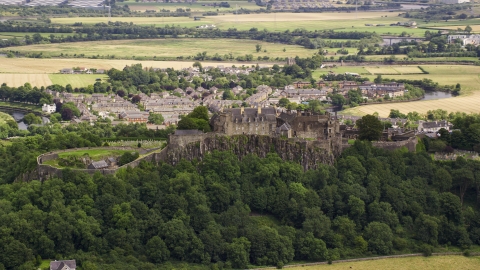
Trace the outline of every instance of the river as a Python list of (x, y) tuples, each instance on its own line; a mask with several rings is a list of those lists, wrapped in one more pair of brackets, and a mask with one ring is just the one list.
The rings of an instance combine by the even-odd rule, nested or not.
[[(26, 130), (28, 129), (28, 125), (27, 124), (23, 122), (23, 120), (25, 113), (16, 111), (17, 112), (11, 112), (9, 113), (14, 119), (17, 122), (19, 130)], [(42, 117), (43, 124), (45, 124), (49, 122), (49, 119), (45, 117)]]

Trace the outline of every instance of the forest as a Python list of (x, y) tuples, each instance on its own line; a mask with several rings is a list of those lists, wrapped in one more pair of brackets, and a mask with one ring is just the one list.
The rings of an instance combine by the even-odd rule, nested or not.
[[(295, 261), (328, 261), (346, 258), (417, 252), (429, 254), (433, 251), (454, 248), (468, 250), (471, 246), (480, 244), (480, 216), (477, 205), (480, 192), (480, 162), (459, 158), (455, 161), (434, 162), (428, 153), (421, 151), (413, 153), (402, 150), (390, 151), (373, 148), (369, 142), (358, 141), (337, 159), (334, 166), (320, 165), (318, 169), (304, 171), (299, 164), (283, 161), (275, 154), (269, 154), (263, 159), (252, 155), (240, 160), (230, 152), (211, 152), (201, 161), (180, 161), (177, 165), (144, 163), (135, 169), (129, 168), (107, 176), (96, 174), (92, 176), (65, 171), (62, 179), (51, 179), (44, 182), (4, 182), (0, 187), (0, 269), (32, 269), (43, 259), (76, 259), (79, 269), (226, 269), (268, 265), (280, 268)], [(21, 149), (40, 147), (28, 141), (1, 148), (1, 152), (19, 150), (17, 158), (24, 154)]]

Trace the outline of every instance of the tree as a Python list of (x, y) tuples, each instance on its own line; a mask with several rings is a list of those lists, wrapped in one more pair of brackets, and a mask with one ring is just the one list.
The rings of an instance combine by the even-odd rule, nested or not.
[(251, 244), (246, 237), (241, 237), (239, 238), (234, 238), (231, 244), (227, 245), (227, 260), (231, 262), (233, 268), (240, 269), (246, 269), (249, 262), (249, 256)]
[(261, 51), (262, 49), (262, 45), (258, 44), (257, 44), (256, 44), (255, 48), (256, 46), (256, 51), (257, 53)]
[(282, 107), (286, 108), (290, 102), (289, 99), (285, 98), (281, 98), (279, 101), (279, 106)]
[(472, 32), (472, 27), (469, 25), (467, 25), (464, 30), (470, 34), (471, 30)]
[(188, 114), (188, 117), (192, 118), (201, 119), (206, 120), (204, 121), (209, 121), (208, 110), (209, 109), (205, 106), (197, 106), (192, 112)]
[(333, 105), (341, 107), (344, 105), (346, 100), (345, 99), (343, 96), (344, 95), (338, 94), (333, 94), (331, 97), (332, 103)]
[(201, 63), (198, 61), (197, 61), (193, 63), (193, 67), (198, 67), (200, 72), (203, 72), (203, 68)]
[(153, 236), (147, 243), (145, 247), (146, 247), (146, 253), (149, 260), (154, 263), (161, 263), (168, 260), (170, 253), (166, 246), (165, 242), (158, 236)]
[(42, 124), (42, 119), (34, 114), (33, 113), (29, 113), (25, 115), (23, 119), (24, 122), (29, 125), (34, 124)]
[(374, 80), (375, 83), (380, 84), (383, 82), (382, 76), (381, 75), (377, 75), (377, 76)]
[(74, 116), (74, 115), (73, 111), (69, 108), (62, 108), (62, 110), (61, 115), (63, 120), (66, 121), (70, 121)]
[(380, 120), (378, 120), (375, 116), (371, 115), (366, 115), (361, 118), (362, 119), (357, 120), (356, 124), (359, 129), (360, 129), (359, 133), (359, 137), (361, 140), (376, 141), (380, 139), (382, 134), (383, 128), (383, 127)]
[(182, 130), (198, 129), (198, 126), (192, 118), (187, 117), (183, 117), (178, 123), (177, 129)]
[(135, 103), (136, 104), (140, 102), (141, 98), (139, 95), (136, 95), (132, 97), (132, 103)]
[(163, 124), (164, 120), (164, 117), (160, 114), (150, 113), (148, 118), (148, 122), (152, 124), (160, 125)]
[(407, 115), (404, 114), (399, 111), (400, 110), (391, 109), (390, 112), (389, 116), (387, 117), (392, 118), (400, 118), (404, 119), (407, 118)]
[(393, 249), (393, 234), (390, 228), (387, 224), (380, 222), (370, 222), (365, 229), (365, 236), (367, 240), (368, 244), (368, 249), (380, 255), (386, 255), (390, 253)]

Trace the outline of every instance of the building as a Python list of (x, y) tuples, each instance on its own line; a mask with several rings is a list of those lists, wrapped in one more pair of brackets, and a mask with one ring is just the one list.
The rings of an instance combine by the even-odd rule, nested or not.
[(441, 3), (448, 4), (457, 4), (466, 3), (470, 3), (470, 0), (440, 0)]
[(89, 166), (88, 164), (88, 169), (105, 169), (109, 167), (109, 165), (105, 160), (101, 160), (101, 161), (92, 162)]
[(442, 128), (448, 131), (452, 130), (453, 125), (447, 121), (445, 120), (428, 122), (421, 120), (419, 121), (418, 122), (418, 129), (417, 127), (418, 132), (427, 133), (436, 133)]
[(239, 135), (243, 134), (248, 135), (256, 134), (257, 135), (284, 136), (288, 138), (298, 137), (301, 138), (313, 138), (319, 140), (329, 139), (338, 136), (340, 126), (338, 121), (331, 118), (329, 114), (322, 115), (313, 113), (308, 111), (300, 112), (302, 111), (288, 111), (277, 114), (276, 108), (245, 108), (240, 108), (230, 109), (223, 112), (219, 112), (212, 117), (211, 122), (214, 132), (230, 135)]
[(51, 261), (50, 264), (50, 270), (75, 270), (76, 268), (76, 261), (74, 260), (63, 260), (59, 261)]
[(148, 122), (149, 113), (148, 112), (134, 111), (127, 111), (120, 113), (119, 116), (120, 119), (124, 119), (129, 122), (140, 123), (144, 123)]
[(64, 74), (72, 74), (74, 73), (73, 69), (69, 68), (65, 68), (61, 70), (61, 73)]
[(42, 109), (43, 112), (50, 113), (55, 113), (56, 111), (56, 104), (49, 105), (47, 104), (43, 104)]
[(477, 46), (480, 44), (480, 35), (473, 34), (471, 35), (448, 35), (447, 40), (448, 43), (455, 43), (456, 40), (461, 40), (462, 44), (462, 46), (467, 46), (465, 45), (471, 44)]

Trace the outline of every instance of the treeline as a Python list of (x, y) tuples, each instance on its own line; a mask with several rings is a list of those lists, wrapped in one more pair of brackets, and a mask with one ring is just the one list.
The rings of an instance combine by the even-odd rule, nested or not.
[[(256, 71), (248, 74), (227, 74), (222, 72), (217, 68), (210, 69), (206, 74), (212, 76), (212, 80), (206, 81), (199, 77), (193, 77), (190, 82), (185, 78), (189, 76), (188, 71), (170, 69), (162, 70), (157, 70), (150, 68), (144, 69), (141, 64), (134, 65), (125, 67), (123, 70), (111, 69), (107, 72), (111, 86), (109, 90), (118, 93), (121, 91), (122, 95), (129, 94), (135, 94), (141, 92), (148, 94), (153, 92), (170, 91), (180, 88), (184, 90), (189, 87), (197, 88), (198, 87), (209, 89), (214, 86), (220, 89), (230, 89), (238, 85), (246, 89), (253, 89), (260, 85), (268, 85), (274, 87), (282, 87), (290, 84), (294, 81), (300, 79), (306, 79), (315, 81), (312, 77), (312, 71), (318, 68), (321, 64), (323, 59), (319, 54), (312, 57), (302, 58), (296, 57), (295, 59), (297, 64), (288, 66), (281, 68), (277, 64), (270, 68), (261, 69), (257, 64)], [(202, 68), (200, 63), (195, 63)]]
[(435, 91), (452, 92), (452, 94), (456, 95), (460, 94), (461, 86), (460, 84), (454, 85), (441, 85), (437, 82), (434, 82), (433, 80), (425, 78), (421, 80), (398, 79), (394, 79), (382, 78), (382, 81), (386, 82), (390, 82), (394, 81), (400, 83), (404, 83), (416, 86), (421, 88), (426, 91)]
[(30, 83), (25, 83), (25, 86), (15, 87), (8, 87), (4, 82), (0, 87), (0, 100), (14, 102), (26, 102), (36, 104), (52, 104), (52, 96), (44, 92), (45, 88), (43, 87), (39, 88), (30, 86)]
[[(283, 161), (275, 154), (269, 154), (263, 160), (252, 154), (239, 161), (233, 153), (213, 151), (200, 162), (180, 161), (177, 165), (142, 163), (137, 168), (120, 170), (116, 175), (86, 175), (64, 170), (63, 178), (1, 185), (0, 190), (3, 206), (0, 212), (0, 227), (4, 233), (0, 234), (0, 261), (6, 269), (32, 268), (43, 259), (76, 259), (77, 265), (83, 269), (171, 269), (177, 267), (192, 269), (225, 269), (272, 265), (280, 268), (293, 261), (329, 261), (344, 258), (418, 252), (429, 254), (438, 248), (459, 247), (466, 250), (473, 244), (480, 244), (480, 217), (475, 201), (480, 163), (459, 158), (452, 162), (434, 162), (426, 152), (389, 151), (373, 148), (369, 143), (358, 141), (336, 160), (335, 166), (319, 165), (319, 169), (304, 171), (299, 164)], [(2, 154), (6, 152), (19, 158), (30, 160), (24, 154), (28, 146), (26, 140), (0, 149)], [(39, 136), (29, 144), (43, 141)]]
[(283, 32), (269, 32), (265, 30), (259, 31), (256, 27), (246, 31), (239, 31), (236, 29), (230, 29), (226, 30), (212, 29), (208, 30), (167, 25), (163, 27), (141, 26), (130, 23), (112, 22), (108, 23), (100, 23), (93, 25), (84, 25), (80, 23), (75, 23), (74, 28), (62, 25), (44, 25), (17, 23), (8, 22), (6, 23), (0, 23), (0, 31), (17, 32), (24, 32), (71, 33), (71, 35), (62, 36), (52, 35), (48, 37), (36, 36), (36, 38), (26, 37), (26, 41), (20, 40), (14, 42), (9, 40), (0, 42), (0, 47), (36, 44), (48, 42), (53, 43), (104, 40), (139, 39), (150, 39), (171, 37), (172, 38), (182, 37), (209, 38), (209, 39), (218, 38), (250, 39), (268, 42), (299, 45), (311, 49), (316, 49), (322, 47), (321, 39), (355, 39), (372, 42), (379, 41), (380, 37), (376, 33), (355, 31), (345, 32), (323, 31), (309, 31), (297, 29), (293, 31), (287, 30)]

